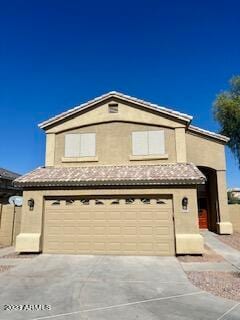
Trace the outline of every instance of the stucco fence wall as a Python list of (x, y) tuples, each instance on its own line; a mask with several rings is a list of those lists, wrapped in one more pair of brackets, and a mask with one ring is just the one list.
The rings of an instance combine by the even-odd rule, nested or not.
[(0, 245), (4, 246), (8, 246), (15, 245), (16, 237), (20, 232), (21, 220), (21, 207), (15, 207), (15, 220), (14, 217), (14, 206), (9, 204), (0, 204)]
[(230, 221), (231, 221), (233, 226), (233, 230), (236, 231), (240, 232), (240, 204), (230, 204), (228, 205), (229, 209)]

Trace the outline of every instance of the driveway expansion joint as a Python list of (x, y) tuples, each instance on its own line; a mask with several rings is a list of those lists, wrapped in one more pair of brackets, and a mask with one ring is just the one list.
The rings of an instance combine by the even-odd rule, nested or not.
[(53, 315), (47, 316), (31, 319), (32, 320), (37, 320), (52, 319), (61, 317), (66, 316), (70, 316), (74, 314), (86, 313), (91, 312), (106, 310), (117, 308), (126, 307), (135, 305), (140, 304), (151, 302), (160, 301), (166, 300), (179, 298), (183, 297), (196, 295), (203, 294), (207, 294), (207, 292), (201, 291), (197, 291), (199, 292), (195, 292), (178, 295), (170, 296), (166, 297), (162, 297), (150, 299), (143, 300), (115, 305), (90, 309), (80, 310), (68, 313)]

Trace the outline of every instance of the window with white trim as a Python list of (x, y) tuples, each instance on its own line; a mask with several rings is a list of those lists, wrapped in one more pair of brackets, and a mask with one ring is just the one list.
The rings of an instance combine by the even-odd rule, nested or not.
[(165, 145), (164, 130), (160, 130), (156, 131), (146, 131), (132, 132), (132, 155), (140, 156), (151, 155), (164, 155), (165, 153)]
[(96, 154), (96, 134), (94, 133), (85, 133), (81, 134), (66, 134), (65, 137), (65, 157), (94, 157)]

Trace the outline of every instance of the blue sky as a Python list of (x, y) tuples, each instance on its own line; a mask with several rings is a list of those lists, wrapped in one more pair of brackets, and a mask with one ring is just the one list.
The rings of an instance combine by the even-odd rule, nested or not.
[[(1, 133), (0, 166), (22, 173), (29, 171), (44, 163), (44, 152), (45, 142), (44, 133), (37, 127), (38, 123), (71, 107), (109, 91), (115, 90), (162, 105), (171, 107), (194, 116), (194, 124), (210, 130), (218, 130), (218, 125), (214, 122), (212, 114), (212, 104), (218, 92), (227, 88), (229, 78), (233, 75), (240, 74), (240, 43), (239, 39), (240, 21), (239, 17), (240, 7), (239, 1), (190, 1), (130, 0), (112, 1), (50, 0), (46, 1), (0, 0), (0, 93)], [(227, 150), (228, 186), (240, 186), (240, 172), (231, 154)]]

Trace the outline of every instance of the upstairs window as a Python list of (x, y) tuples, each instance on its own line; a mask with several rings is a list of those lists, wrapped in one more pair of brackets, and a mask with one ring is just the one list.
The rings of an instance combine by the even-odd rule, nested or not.
[(137, 156), (154, 155), (164, 155), (165, 153), (165, 145), (164, 130), (160, 130), (158, 131), (145, 131), (133, 132), (132, 135), (132, 154)]
[(96, 134), (94, 133), (86, 133), (82, 134), (66, 134), (65, 137), (65, 157), (94, 157), (96, 154)]

